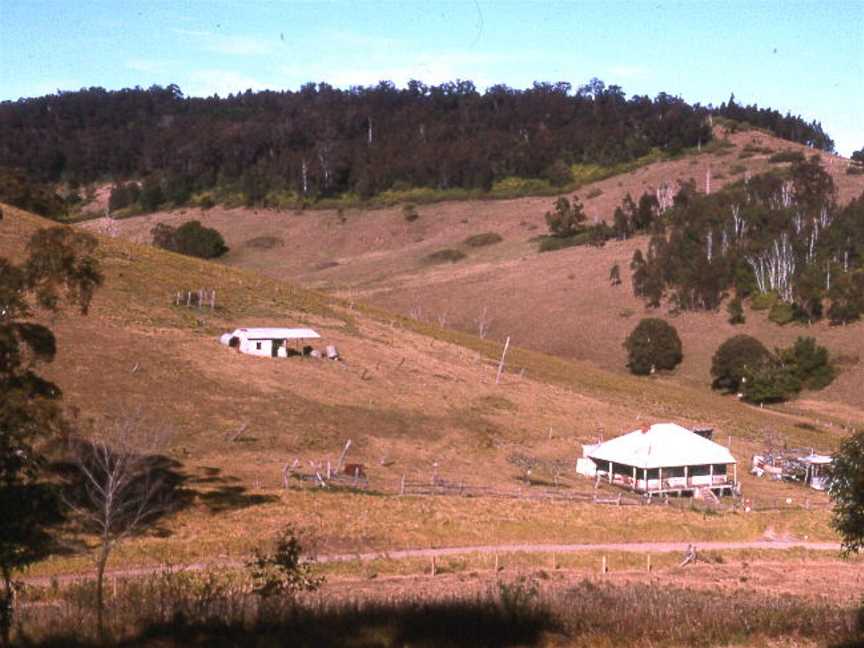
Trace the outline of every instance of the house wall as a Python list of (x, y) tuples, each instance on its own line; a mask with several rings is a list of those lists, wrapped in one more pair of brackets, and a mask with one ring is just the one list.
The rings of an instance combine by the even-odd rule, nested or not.
[(247, 354), (258, 356), (271, 357), (273, 340), (250, 340), (242, 339), (240, 346), (240, 351)]

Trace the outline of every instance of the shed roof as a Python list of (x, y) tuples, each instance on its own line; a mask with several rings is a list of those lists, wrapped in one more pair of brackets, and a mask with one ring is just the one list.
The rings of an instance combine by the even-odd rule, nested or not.
[(650, 469), (655, 468), (715, 464), (732, 464), (737, 462), (727, 448), (674, 423), (660, 423), (652, 425), (646, 430), (640, 429), (600, 444), (587, 453), (591, 459)]
[(283, 328), (276, 327), (272, 328), (239, 328), (234, 331), (232, 335), (238, 337), (244, 337), (251, 340), (300, 339), (316, 339), (321, 338), (319, 334), (313, 330), (308, 328)]

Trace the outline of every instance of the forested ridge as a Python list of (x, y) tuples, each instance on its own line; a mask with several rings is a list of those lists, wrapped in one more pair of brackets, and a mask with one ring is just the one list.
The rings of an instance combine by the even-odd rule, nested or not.
[(569, 83), (539, 83), (520, 91), (499, 84), (481, 93), (469, 80), (430, 86), (414, 81), (401, 89), (388, 82), (343, 91), (325, 84), (308, 84), (296, 91), (265, 91), (206, 98), (185, 97), (177, 86), (126, 89), (117, 91), (91, 88), (0, 104), (0, 166), (21, 169), (35, 181), (79, 183), (151, 178), (171, 201), (179, 203), (191, 193), (215, 187), (232, 187), (243, 193), (250, 204), (261, 203), (270, 191), (287, 192), (304, 200), (349, 193), (364, 199), (390, 189), (411, 187), (485, 189), (505, 177), (542, 178), (554, 184), (565, 184), (570, 164), (611, 165), (634, 160), (655, 150), (670, 154), (711, 140), (710, 115), (721, 116), (769, 129), (779, 136), (830, 151), (834, 143), (816, 122), (730, 101), (717, 108), (701, 106), (667, 94), (627, 97), (621, 88), (595, 79), (575, 91)]

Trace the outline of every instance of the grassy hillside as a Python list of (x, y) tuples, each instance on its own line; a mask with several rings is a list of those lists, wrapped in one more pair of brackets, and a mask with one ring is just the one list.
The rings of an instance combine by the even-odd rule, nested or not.
[[(426, 322), (477, 334), (481, 320), (488, 325), (489, 337), (501, 343), (508, 334), (520, 346), (571, 359), (585, 360), (600, 368), (625, 373), (625, 352), (620, 344), (646, 312), (643, 302), (633, 297), (628, 266), (634, 250), (647, 244), (645, 237), (609, 243), (603, 248), (579, 247), (538, 255), (535, 237), (546, 232), (543, 214), (551, 207), (552, 197), (536, 197), (511, 200), (451, 202), (419, 206), (417, 220), (407, 220), (401, 208), (335, 211), (287, 212), (236, 209), (184, 210), (121, 221), (116, 225), (121, 236), (148, 242), (150, 229), (158, 221), (177, 223), (195, 217), (222, 231), (232, 249), (224, 262), (377, 306)], [(813, 335), (842, 361), (842, 372), (835, 384), (819, 394), (807, 394), (793, 406), (807, 408), (843, 425), (864, 419), (864, 392), (858, 388), (864, 376), (864, 365), (860, 363), (862, 326), (830, 327), (824, 322), (811, 327), (793, 325), (781, 328), (767, 321), (764, 313), (749, 313), (746, 326), (729, 326), (725, 313), (686, 313), (675, 317), (660, 309), (659, 315), (670, 318), (683, 339), (685, 358), (674, 378), (679, 383), (708, 388), (711, 355), (726, 338), (739, 332), (754, 335), (770, 347), (790, 345), (798, 335)], [(757, 131), (721, 135), (710, 147), (675, 160), (659, 162), (585, 186), (579, 193), (590, 219), (608, 219), (627, 192), (636, 197), (646, 190), (692, 178), (703, 190), (708, 169), (714, 191), (749, 174), (789, 166), (770, 161), (775, 151), (813, 152)], [(864, 176), (846, 174), (848, 160), (822, 153), (823, 166), (831, 173), (843, 202), (864, 192)], [(436, 251), (460, 251), (466, 258), (454, 263), (433, 263)], [(618, 263), (624, 284), (613, 288), (608, 280), (611, 266)], [(477, 246), (470, 242), (479, 235), (499, 235), (501, 242)]]
[[(308, 291), (243, 270), (184, 257), (123, 240), (102, 238), (99, 253), (107, 278), (86, 318), (67, 313), (52, 323), (58, 335), (59, 356), (47, 373), (64, 388), (67, 403), (82, 419), (120, 416), (139, 410), (153, 423), (174, 429), (168, 452), (189, 496), (184, 510), (167, 520), (160, 534), (136, 539), (117, 552), (116, 564), (212, 559), (245, 554), (289, 520), (309, 530), (322, 551), (496, 542), (756, 538), (767, 532), (831, 539), (825, 510), (710, 516), (679, 509), (619, 509), (560, 503), (454, 498), (405, 498), (383, 495), (280, 489), (284, 464), (335, 459), (347, 439), (354, 441), (347, 460), (366, 464), (373, 490), (395, 485), (404, 473), (415, 479), (444, 478), (478, 484), (528, 487), (516, 456), (531, 457), (541, 466), (533, 476), (539, 481), (552, 479), (542, 466), (559, 459), (573, 464), (583, 443), (631, 429), (640, 421), (666, 420), (714, 425), (719, 441), (733, 437), (732, 448), (743, 469), (768, 432), (778, 433), (792, 444), (831, 448), (843, 434), (822, 419), (754, 408), (672, 379), (638, 379), (522, 348), (512, 350), (501, 385), (494, 384), (500, 343)], [(309, 325), (343, 353), (344, 363), (309, 359), (273, 360), (242, 356), (218, 344), (218, 334), (242, 325)], [(19, 256), (30, 233), (47, 222), (4, 205), (5, 218), (0, 224), (0, 256)], [(820, 498), (812, 491), (745, 478), (745, 492), (758, 498)], [(178, 289), (216, 289), (218, 306), (213, 312), (173, 305)], [(89, 555), (80, 552), (39, 566), (42, 573), (87, 567)], [(564, 478), (566, 489), (590, 492), (589, 479)]]

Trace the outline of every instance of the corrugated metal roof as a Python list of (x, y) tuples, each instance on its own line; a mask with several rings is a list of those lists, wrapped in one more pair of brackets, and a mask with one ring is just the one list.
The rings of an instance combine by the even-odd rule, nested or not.
[(318, 333), (311, 329), (307, 328), (238, 328), (232, 334), (233, 336), (253, 340), (298, 339), (317, 339), (321, 337)]
[(715, 464), (731, 464), (737, 462), (727, 448), (702, 437), (683, 427), (673, 423), (652, 424), (646, 431), (640, 429), (600, 444), (590, 451), (588, 456), (595, 461), (603, 461), (650, 469), (662, 467), (672, 467)]

